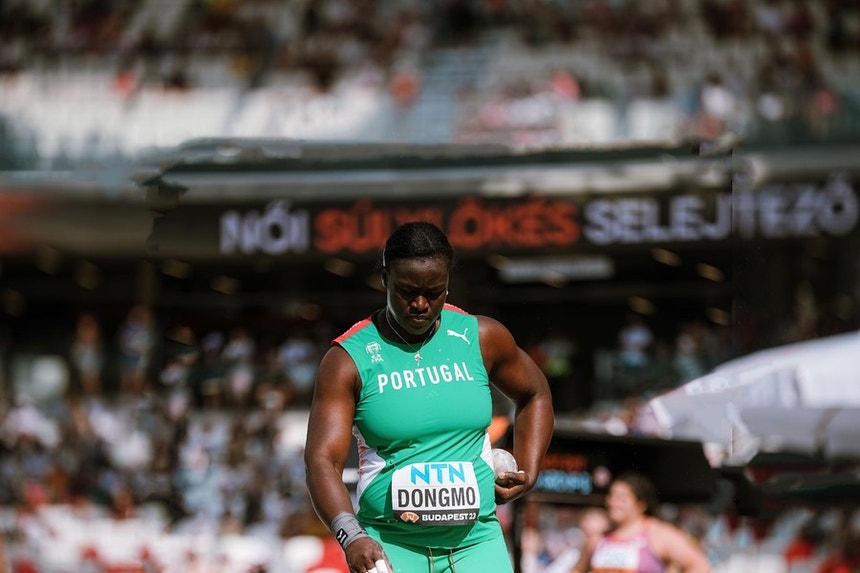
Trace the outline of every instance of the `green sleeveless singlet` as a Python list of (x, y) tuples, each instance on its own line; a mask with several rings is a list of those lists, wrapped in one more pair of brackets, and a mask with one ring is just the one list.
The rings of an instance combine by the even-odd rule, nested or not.
[(445, 304), (438, 330), (420, 349), (420, 361), (415, 358), (417, 345), (411, 347), (382, 337), (370, 317), (360, 321), (333, 342), (346, 350), (355, 362), (362, 384), (356, 408), (353, 431), (357, 441), (359, 455), (358, 518), (369, 531), (376, 532), (383, 542), (446, 549), (475, 544), (498, 536), (499, 530), (494, 497), (494, 476), (488, 430), (492, 412), (490, 387), (479, 344), (477, 318), (452, 305)]

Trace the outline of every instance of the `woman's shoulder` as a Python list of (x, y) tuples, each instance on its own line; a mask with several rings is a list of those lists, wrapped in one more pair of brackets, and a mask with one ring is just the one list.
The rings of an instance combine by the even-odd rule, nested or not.
[(491, 344), (497, 344), (501, 342), (509, 343), (513, 341), (513, 336), (507, 327), (497, 319), (486, 315), (476, 315), (478, 327), (482, 343)]
[(445, 303), (443, 311), (445, 323), (449, 325), (465, 325), (469, 327), (480, 329), (482, 336), (485, 325), (487, 325), (493, 320), (486, 316), (472, 313), (458, 306), (449, 303)]
[(657, 518), (652, 517), (648, 519), (646, 530), (649, 544), (657, 555), (664, 555), (668, 553), (672, 546), (682, 546), (690, 542), (690, 538), (688, 534), (679, 527), (667, 521)]
[(645, 531), (650, 535), (673, 536), (681, 534), (681, 530), (671, 523), (655, 517), (648, 517), (645, 523)]

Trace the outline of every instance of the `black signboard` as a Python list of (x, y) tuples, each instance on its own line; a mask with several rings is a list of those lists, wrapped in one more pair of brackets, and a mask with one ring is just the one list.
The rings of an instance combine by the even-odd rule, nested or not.
[(754, 189), (690, 189), (634, 194), (590, 195), (572, 196), (531, 194), (512, 198), (489, 198), (474, 194), (432, 201), (425, 198), (369, 199), (327, 203), (290, 200), (286, 188), (283, 197), (264, 203), (183, 203), (154, 220), (152, 238), (162, 254), (174, 256), (200, 256), (214, 258), (332, 256), (359, 258), (375, 256), (392, 230), (400, 223), (418, 219), (432, 221), (444, 229), (458, 253), (465, 256), (497, 252), (512, 255), (578, 253), (653, 246), (718, 244), (732, 241), (781, 240), (823, 236), (844, 236), (854, 231), (860, 219), (860, 200), (850, 182), (836, 175), (825, 182), (804, 184), (780, 184)]
[(628, 435), (621, 436), (574, 431), (556, 430), (543, 464), (538, 482), (529, 495), (542, 500), (589, 505), (601, 505), (609, 483), (619, 473), (628, 470), (635, 470), (649, 477), (654, 482), (660, 502), (681, 503), (708, 503), (716, 491), (716, 474), (706, 458), (701, 443), (697, 441), (661, 439)]

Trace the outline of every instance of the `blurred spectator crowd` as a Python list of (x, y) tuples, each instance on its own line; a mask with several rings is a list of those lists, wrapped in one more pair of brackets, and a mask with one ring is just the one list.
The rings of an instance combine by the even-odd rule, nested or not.
[(173, 146), (193, 137), (228, 136), (322, 138), (430, 142), (491, 142), (530, 146), (664, 140), (731, 134), (776, 144), (858, 136), (860, 129), (857, 76), (860, 71), (860, 4), (855, 0), (666, 0), (643, 3), (630, 0), (595, 0), (571, 3), (459, 0), (437, 0), (433, 2), (313, 0), (299, 2), (208, 0), (146, 0), (138, 2), (7, 0), (0, 5), (0, 123), (9, 157), (41, 157), (43, 167), (65, 160), (135, 155), (153, 147)]
[[(169, 323), (145, 305), (132, 305), (110, 332), (98, 314), (82, 311), (68, 327), (62, 352), (15, 356), (4, 353), (4, 380), (0, 403), (0, 517), (7, 561), (16, 572), (115, 571), (261, 571), (267, 569), (304, 571), (318, 560), (330, 560), (339, 568), (340, 553), (311, 510), (304, 490), (303, 451), (307, 410), (319, 359), (329, 344), (331, 326), (307, 323), (284, 329), (279, 339), (267, 339), (251, 327), (204, 330), (181, 322)], [(575, 335), (559, 328), (550, 329), (526, 347), (550, 379), (560, 419), (568, 419), (586, 430), (616, 434), (648, 434), (649, 428), (640, 425), (636, 414), (647, 398), (705, 373), (734, 352), (725, 329), (696, 322), (678, 324), (674, 345), (650, 327), (647, 316), (631, 313), (619, 327), (616, 345), (611, 350), (611, 378), (595, 381), (580, 360), (581, 351)], [(860, 328), (855, 311), (835, 327), (829, 308), (819, 308), (814, 317), (799, 314), (806, 328), (786, 329), (793, 340)], [(590, 385), (602, 388), (590, 401), (577, 392)], [(812, 304), (799, 288), (799, 303)], [(715, 522), (697, 532), (704, 537)]]
[(315, 563), (340, 568), (341, 552), (319, 523), (306, 500), (302, 454), (307, 421), (305, 411), (319, 354), (318, 343), (305, 333), (288, 334), (263, 362), (250, 334), (241, 328), (198, 338), (190, 327), (181, 325), (164, 329), (149, 307), (132, 306), (114, 333), (106, 333), (99, 316), (83, 312), (69, 331), (67, 352), (11, 359), (0, 408), (0, 510), (8, 571), (217, 571), (310, 570)]

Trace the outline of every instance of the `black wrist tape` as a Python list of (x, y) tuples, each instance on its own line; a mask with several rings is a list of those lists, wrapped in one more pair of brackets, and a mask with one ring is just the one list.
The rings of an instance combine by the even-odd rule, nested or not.
[(331, 523), (331, 530), (338, 542), (344, 550), (355, 540), (369, 536), (359, 523), (356, 517), (352, 514), (344, 512), (336, 516)]

